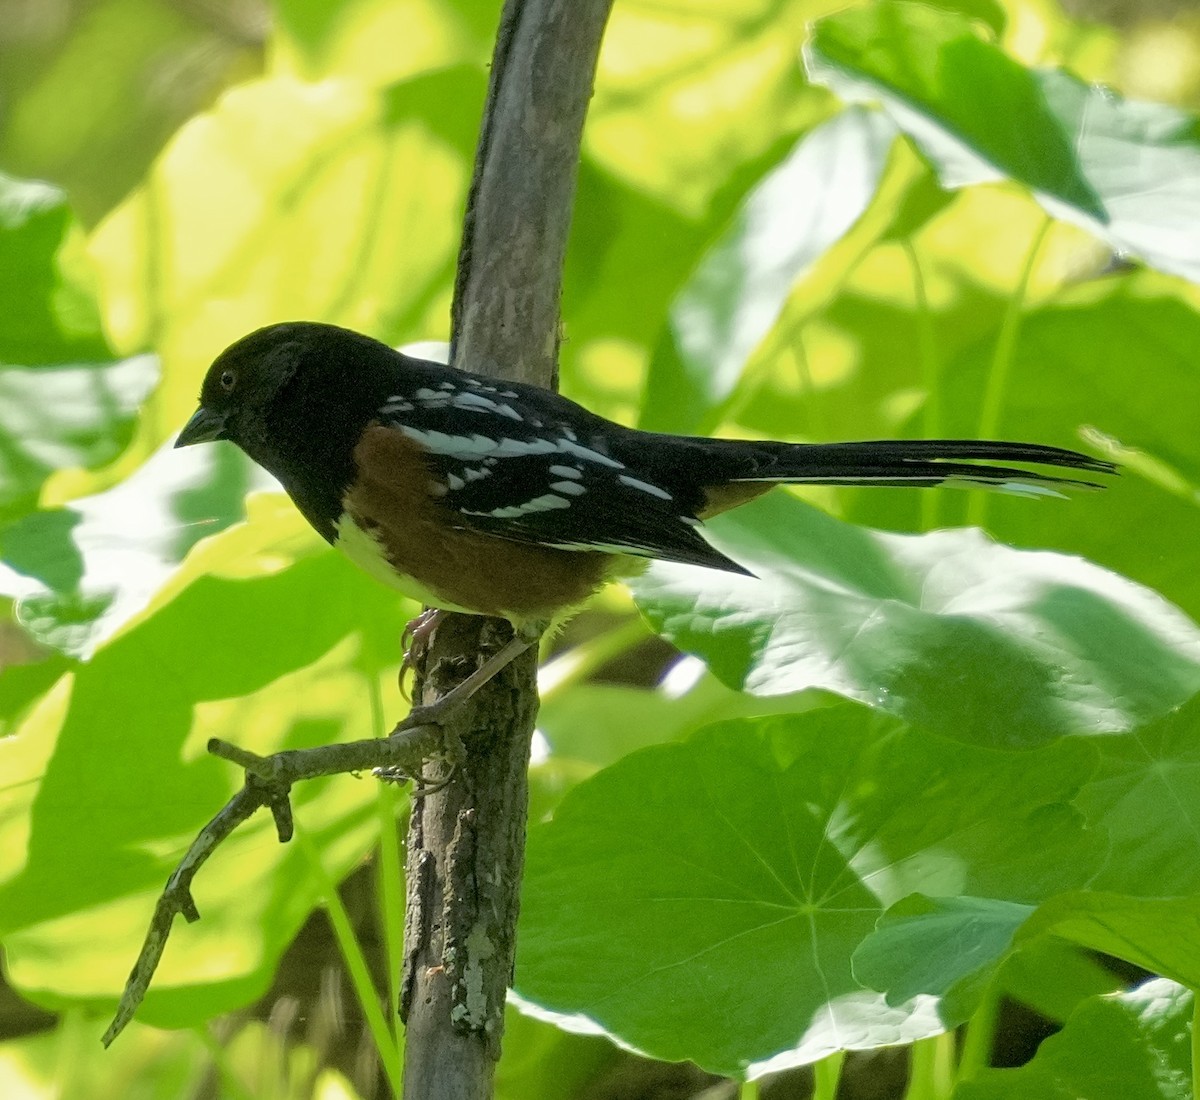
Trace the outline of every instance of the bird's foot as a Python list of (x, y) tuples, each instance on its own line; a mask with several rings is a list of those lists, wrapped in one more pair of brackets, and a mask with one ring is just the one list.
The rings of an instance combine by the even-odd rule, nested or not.
[[(431, 703), (412, 706), (408, 716), (397, 728), (397, 733), (419, 726), (431, 725), (439, 727), (443, 736), (442, 756), (450, 765), (449, 775), (430, 780), (421, 775), (412, 776), (393, 769), (377, 769), (375, 773), (380, 779), (401, 782), (411, 779), (414, 783), (414, 797), (423, 797), (442, 789), (449, 783), (466, 758), (466, 750), (458, 730), (451, 720), (454, 712), (515, 659), (538, 642), (542, 632), (542, 624), (529, 624), (525, 629), (520, 630), (467, 677)], [(428, 636), (436, 627), (436, 621), (430, 625), (423, 615), (413, 628), (414, 640), (417, 631), (424, 629), (426, 636), (421, 644), (428, 646)]]
[(404, 651), (398, 677), (401, 694), (408, 701), (412, 701), (407, 684), (407, 677), (417, 664), (423, 662), (443, 614), (442, 610), (435, 608), (424, 608), (419, 616), (407, 623), (401, 637), (401, 645)]

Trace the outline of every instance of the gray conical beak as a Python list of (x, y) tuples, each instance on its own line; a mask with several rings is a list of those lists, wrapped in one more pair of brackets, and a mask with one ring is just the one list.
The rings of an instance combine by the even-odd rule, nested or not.
[(226, 419), (224, 414), (215, 413), (202, 405), (196, 411), (179, 434), (174, 445), (177, 448), (225, 438)]

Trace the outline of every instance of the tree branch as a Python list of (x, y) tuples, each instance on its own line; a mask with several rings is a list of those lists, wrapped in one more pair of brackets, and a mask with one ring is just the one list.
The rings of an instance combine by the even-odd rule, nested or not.
[(158, 900), (144, 944), (128, 980), (113, 1020), (101, 1040), (108, 1047), (132, 1018), (144, 998), (167, 943), (176, 914), (182, 914), (189, 923), (201, 917), (191, 894), (191, 881), (220, 844), (261, 807), (270, 807), (281, 843), (291, 839), (292, 816), (289, 793), (294, 782), (335, 774), (377, 769), (386, 769), (419, 777), (424, 763), (443, 743), (443, 726), (420, 723), (418, 713), (399, 723), (390, 736), (296, 750), (287, 750), (263, 757), (214, 738), (207, 751), (242, 766), (247, 771), (244, 785), (199, 833), (169, 879)]
[[(414, 806), (407, 845), (407, 904), (401, 1010), (407, 1024), (404, 1092), (407, 1100), (483, 1100), (491, 1094), (507, 989), (511, 983), (528, 799), (527, 772), (530, 740), (536, 711), (536, 653), (531, 650), (473, 697), (468, 707), (465, 762), (449, 785)], [(561, 283), (583, 122), (610, 0), (507, 0), (501, 17), (464, 228), (453, 306), (452, 361), (471, 370), (553, 388), (556, 382)], [(474, 667), (480, 652), (508, 637), (508, 624), (449, 615), (440, 624), (424, 665), (418, 669), (418, 699), (430, 703), (455, 681), (455, 666)]]

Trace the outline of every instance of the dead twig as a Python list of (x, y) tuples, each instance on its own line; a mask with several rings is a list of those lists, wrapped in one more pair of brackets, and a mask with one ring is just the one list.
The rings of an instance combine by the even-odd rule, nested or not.
[(389, 773), (420, 777), (423, 764), (443, 749), (443, 726), (422, 721), (420, 711), (398, 724), (389, 736), (278, 752), (264, 757), (215, 738), (208, 743), (208, 751), (245, 769), (245, 784), (200, 831), (168, 880), (160, 895), (141, 951), (129, 977), (115, 1015), (102, 1040), (105, 1046), (110, 1045), (132, 1018), (144, 998), (163, 953), (177, 913), (190, 923), (201, 917), (190, 889), (194, 877), (220, 844), (260, 808), (270, 808), (281, 844), (291, 840), (293, 825), (290, 791), (295, 782), (337, 774), (384, 770)]

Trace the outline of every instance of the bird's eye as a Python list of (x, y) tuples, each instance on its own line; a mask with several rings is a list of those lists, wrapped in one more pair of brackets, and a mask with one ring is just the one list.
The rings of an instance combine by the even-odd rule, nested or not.
[(220, 383), (223, 389), (227, 392), (231, 392), (236, 383), (236, 375), (234, 371), (230, 370), (225, 370), (220, 377)]

